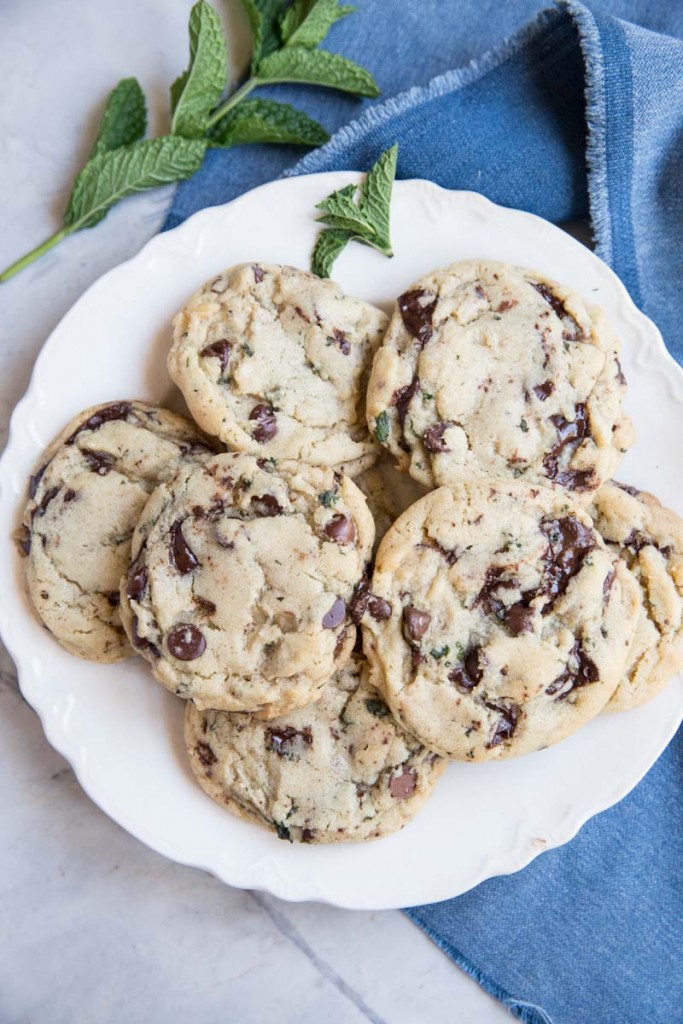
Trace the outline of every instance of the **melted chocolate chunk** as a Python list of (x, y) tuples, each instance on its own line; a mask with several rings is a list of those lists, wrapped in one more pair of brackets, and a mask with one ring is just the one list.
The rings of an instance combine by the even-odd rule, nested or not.
[(612, 587), (616, 577), (616, 568), (613, 567), (605, 578), (603, 585), (603, 595), (606, 604), (609, 599)]
[(16, 538), (16, 541), (20, 550), (24, 556), (28, 556), (31, 549), (31, 536), (29, 531), (26, 526), (22, 526)]
[(339, 656), (343, 648), (347, 634), (347, 630), (343, 629), (338, 635), (333, 654), (335, 661)]
[(267, 728), (266, 747), (281, 757), (291, 758), (298, 752), (296, 747), (311, 747), (313, 743), (312, 731), (310, 726), (306, 726), (302, 730), (298, 730), (291, 726)]
[[(570, 653), (565, 670), (546, 688), (545, 693), (550, 696), (554, 695), (556, 700), (563, 700), (575, 689), (599, 681), (599, 673), (597, 667), (584, 650), (581, 640), (577, 638)], [(576, 664), (574, 668), (569, 665), (573, 660)]]
[(309, 843), (313, 841), (315, 834), (313, 829), (308, 828), (304, 828), (301, 833), (301, 841), (305, 843)]
[(507, 570), (501, 566), (493, 566), (486, 570), (485, 581), (475, 600), (475, 605), (480, 604), (488, 614), (493, 615), (504, 622), (508, 612), (508, 608), (498, 595), (501, 590), (514, 590), (519, 586), (519, 582), (516, 578), (506, 579), (501, 578)]
[(617, 365), (616, 379), (619, 384), (626, 387), (627, 381), (623, 371), (620, 361), (617, 356), (616, 360), (616, 367)]
[(117, 591), (112, 591), (105, 594), (108, 603), (113, 607), (118, 607), (120, 604), (120, 593)]
[(127, 581), (126, 592), (129, 599), (134, 600), (138, 599), (144, 592), (147, 586), (148, 580), (148, 570), (146, 565), (142, 564), (137, 566), (132, 566), (129, 572)]
[(546, 614), (552, 607), (556, 600), (565, 593), (570, 581), (581, 569), (586, 556), (596, 547), (596, 540), (592, 530), (570, 515), (559, 519), (545, 520), (541, 523), (541, 529), (548, 539), (548, 546), (545, 557), (543, 591), (551, 598), (542, 611)]
[(349, 616), (351, 620), (355, 625), (359, 625), (368, 606), (370, 595), (370, 585), (367, 578), (363, 578), (355, 586), (348, 608)]
[(299, 305), (295, 306), (295, 311), (298, 316), (306, 322), (309, 323), (311, 322), (309, 317), (305, 314)]
[(403, 610), (403, 629), (406, 639), (411, 643), (418, 643), (427, 631), (431, 622), (431, 615), (408, 604)]
[(251, 411), (249, 417), (249, 421), (255, 421), (256, 424), (252, 432), (253, 438), (259, 443), (265, 443), (271, 440), (277, 433), (277, 421), (273, 410), (268, 404), (260, 403), (255, 406)]
[(392, 610), (391, 604), (383, 598), (371, 594), (368, 604), (368, 610), (371, 617), (377, 621), (382, 621), (390, 618)]
[(337, 598), (328, 612), (323, 616), (322, 623), (323, 628), (329, 629), (333, 629), (340, 625), (344, 620), (346, 616), (346, 606), (344, 602), (341, 598)]
[(569, 341), (577, 341), (583, 339), (584, 335), (583, 330), (572, 315), (569, 312), (560, 298), (552, 292), (550, 288), (545, 284), (541, 282), (530, 282), (535, 289), (551, 307), (561, 321), (566, 326), (571, 325), (572, 331), (565, 330), (562, 335), (563, 339)]
[(410, 384), (398, 389), (393, 393), (392, 400), (392, 404), (396, 407), (399, 426), (401, 433), (399, 444), (404, 451), (409, 452), (410, 449), (405, 439), (405, 421), (409, 405), (419, 388), (419, 380), (416, 374)]
[(216, 611), (216, 606), (214, 602), (194, 593), (193, 597), (193, 601), (197, 607), (207, 615), (213, 615)]
[(633, 486), (614, 481), (619, 488), (634, 497), (638, 497), (642, 492), (638, 489)]
[(518, 300), (514, 299), (508, 299), (501, 301), (496, 310), (497, 313), (502, 313), (510, 310), (518, 305)]
[(115, 463), (115, 458), (107, 452), (99, 451), (83, 450), (83, 455), (92, 471), (101, 476), (107, 475), (112, 469)]
[(421, 664), (425, 661), (425, 656), (418, 647), (412, 647), (410, 652), (411, 662), (411, 667), (413, 672), (417, 672)]
[(49, 461), (39, 469), (34, 475), (30, 477), (28, 489), (28, 496), (30, 500), (34, 499), (41, 480), (49, 464)]
[(118, 402), (105, 407), (92, 415), (81, 424), (65, 442), (66, 445), (71, 445), (75, 442), (76, 438), (84, 430), (97, 431), (104, 423), (126, 419), (132, 410), (132, 405), (128, 402)]
[(281, 515), (284, 512), (282, 507), (274, 496), (269, 494), (257, 496), (252, 496), (250, 503), (250, 509), (253, 514), (258, 517), (272, 517)]
[(453, 565), (457, 562), (460, 552), (456, 549), (448, 549), (435, 540), (430, 539), (422, 545), (436, 551), (443, 556), (449, 565)]
[(633, 529), (624, 542), (624, 546), (631, 551), (631, 553), (636, 554), (645, 547), (649, 545), (655, 546), (652, 540), (640, 531)]
[(337, 328), (334, 328), (332, 332), (332, 336), (335, 343), (344, 355), (349, 355), (351, 351), (351, 346), (345, 334)]
[(420, 289), (416, 289), (405, 293), (398, 298), (398, 306), (405, 326), (408, 331), (419, 343), (422, 348), (429, 340), (433, 334), (432, 321), (437, 303), (437, 296)]
[(201, 350), (200, 355), (206, 358), (217, 358), (220, 363), (220, 375), (224, 374), (229, 362), (232, 345), (227, 339), (221, 339), (208, 345)]
[(510, 739), (514, 734), (520, 713), (520, 707), (513, 702), (503, 701), (498, 702), (486, 702), (486, 707), (491, 710), (499, 712), (501, 716), (494, 728), (493, 734), (486, 745), (489, 749), (497, 746), (506, 740)]
[(539, 385), (534, 386), (532, 390), (536, 396), (540, 401), (544, 401), (554, 392), (554, 385), (552, 381), (548, 380)]
[(461, 690), (467, 693), (471, 692), (481, 681), (483, 674), (481, 651), (480, 647), (474, 647), (466, 656), (463, 664), (458, 666), (450, 672), (448, 678), (452, 682)]
[(422, 437), (422, 442), (426, 450), (431, 453), (448, 452), (449, 450), (444, 439), (444, 434), (449, 425), (444, 422), (439, 422), (426, 430)]
[(56, 486), (48, 489), (44, 494), (40, 503), (33, 512), (32, 518), (44, 516), (47, 509), (52, 500), (56, 497), (60, 490), (60, 486)]
[(392, 797), (396, 799), (405, 799), (413, 795), (417, 782), (417, 777), (414, 768), (403, 768), (396, 772), (391, 774), (389, 778), (389, 790)]
[(544, 457), (544, 468), (548, 477), (561, 485), (574, 489), (582, 489), (590, 485), (593, 475), (592, 471), (586, 470), (560, 470), (560, 462), (566, 452), (569, 458), (580, 445), (581, 441), (590, 435), (590, 425), (588, 413), (584, 402), (576, 405), (576, 419), (568, 422), (560, 413), (550, 417), (550, 422), (555, 426), (557, 433), (557, 441), (555, 445)]
[(262, 282), (264, 278), (264, 272), (262, 268), (257, 265), (253, 265), (252, 269), (255, 281), (257, 284)]
[(203, 766), (209, 768), (217, 762), (217, 758), (211, 747), (207, 743), (199, 742), (195, 747), (195, 753), (198, 759)]
[(170, 536), (169, 559), (171, 563), (177, 570), (180, 574), (185, 575), (191, 572), (200, 565), (199, 561), (189, 545), (182, 532), (182, 524), (183, 520), (176, 520), (172, 525), (169, 532)]
[(203, 633), (194, 625), (187, 623), (179, 623), (170, 630), (166, 639), (166, 644), (170, 654), (178, 660), (187, 662), (198, 659), (204, 652), (206, 648), (206, 641)]
[(141, 651), (148, 650), (155, 658), (159, 658), (160, 654), (158, 647), (145, 638), (140, 636), (138, 629), (139, 621), (137, 616), (133, 614), (132, 623), (132, 641), (133, 645), (136, 649)]
[(69, 503), (76, 499), (78, 495), (76, 491), (70, 488), (63, 494), (63, 499), (64, 503)]
[(352, 544), (355, 540), (356, 536), (356, 530), (353, 520), (340, 513), (334, 515), (324, 528), (325, 534), (331, 539), (342, 545)]
[(507, 608), (505, 615), (505, 622), (513, 636), (517, 636), (532, 629), (534, 614), (534, 609), (530, 607), (527, 601), (531, 601), (535, 595), (531, 591), (529, 594), (525, 594), (522, 600)]

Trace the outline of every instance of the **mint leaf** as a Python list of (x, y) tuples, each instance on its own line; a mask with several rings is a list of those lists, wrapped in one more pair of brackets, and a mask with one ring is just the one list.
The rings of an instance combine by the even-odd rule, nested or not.
[(312, 271), (322, 277), (329, 277), (332, 265), (348, 241), (355, 240), (375, 248), (387, 256), (393, 256), (390, 237), (390, 206), (397, 159), (398, 143), (381, 155), (368, 173), (360, 188), (360, 200), (356, 202), (357, 185), (351, 184), (333, 193), (316, 206), (324, 213), (318, 220), (328, 226), (319, 236), (312, 256)]
[(280, 23), (281, 34), (285, 46), (299, 46), (314, 49), (324, 40), (333, 24), (352, 13), (356, 9), (351, 6), (338, 7), (338, 0), (294, 0), (293, 4), (285, 11)]
[(376, 418), (375, 423), (374, 433), (377, 440), (380, 444), (384, 444), (387, 440), (389, 435), (389, 420), (387, 411), (383, 410)]
[(313, 273), (322, 278), (329, 278), (333, 263), (345, 247), (350, 237), (346, 232), (328, 229), (322, 231), (319, 235), (313, 252), (311, 268)]
[(220, 99), (226, 87), (227, 73), (227, 51), (221, 23), (214, 9), (204, 0), (198, 0), (191, 10), (189, 24), (190, 50), (190, 60), (188, 69), (171, 87), (171, 101), (173, 109), (172, 134), (192, 138), (202, 138), (208, 126), (209, 115)]
[(206, 146), (206, 141), (167, 136), (133, 144), (108, 152), (103, 152), (89, 161), (77, 177), (64, 218), (64, 224), (72, 230), (93, 226), (103, 219), (110, 208), (121, 198), (143, 190), (190, 177), (201, 166)]
[(278, 17), (281, 11), (281, 0), (241, 0), (249, 21), (252, 38), (252, 53), (251, 70), (254, 75), (261, 59), (279, 48), (281, 43), (278, 33), (277, 25)]
[(323, 211), (323, 216), (318, 219), (334, 229), (347, 231), (360, 241), (377, 249), (387, 256), (392, 256), (390, 233), (390, 206), (398, 149), (397, 143), (381, 155), (369, 172), (360, 190), (360, 202), (355, 203), (356, 185), (349, 185), (334, 193), (318, 204), (317, 208)]
[(258, 84), (292, 82), (319, 85), (373, 98), (379, 95), (379, 88), (370, 72), (342, 56), (323, 50), (313, 50), (300, 46), (284, 48), (271, 54), (261, 61), (258, 71)]
[(91, 151), (89, 159), (100, 154), (136, 142), (145, 135), (147, 119), (145, 97), (136, 78), (128, 78), (120, 81), (109, 96), (94, 145)]
[(296, 145), (317, 146), (327, 141), (329, 136), (322, 126), (302, 112), (287, 104), (261, 99), (243, 101), (212, 127), (209, 134), (210, 144), (225, 147), (243, 143), (287, 143)]

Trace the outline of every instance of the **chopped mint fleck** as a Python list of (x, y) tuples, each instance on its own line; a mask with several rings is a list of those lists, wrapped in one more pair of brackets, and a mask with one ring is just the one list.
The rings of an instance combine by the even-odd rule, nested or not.
[(437, 660), (439, 660), (450, 653), (450, 648), (448, 645), (444, 645), (439, 648), (433, 648), (430, 652), (431, 657)]
[(520, 423), (520, 427), (523, 433), (524, 432), (528, 432), (529, 428), (528, 423), (525, 418), (522, 417)]
[(384, 718), (389, 716), (390, 712), (388, 706), (381, 700), (372, 698), (365, 701), (366, 707), (370, 714), (378, 718)]
[(379, 443), (383, 444), (387, 441), (389, 434), (389, 419), (387, 411), (385, 409), (376, 417), (374, 433), (376, 438)]
[(318, 500), (320, 504), (327, 508), (330, 508), (338, 502), (339, 498), (338, 494), (332, 490), (328, 490), (318, 494)]

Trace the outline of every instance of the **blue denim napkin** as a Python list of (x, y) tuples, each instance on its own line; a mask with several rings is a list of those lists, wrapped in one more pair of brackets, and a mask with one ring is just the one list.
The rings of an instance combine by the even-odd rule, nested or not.
[[(683, 321), (678, 309), (683, 266), (683, 0), (592, 0), (590, 8), (570, 1), (539, 13), (539, 0), (362, 0), (356, 14), (334, 27), (330, 45), (373, 70), (387, 99), (371, 104), (316, 90), (279, 89), (276, 97), (297, 103), (336, 133), (328, 145), (295, 162), (300, 150), (253, 146), (209, 154), (201, 171), (178, 189), (165, 227), (172, 227), (203, 206), (226, 202), (248, 189), (280, 175), (366, 167), (395, 140), (400, 142), (398, 177), (426, 177), (450, 188), (476, 189), (500, 204), (526, 209), (554, 221), (591, 217), (598, 252), (619, 274), (639, 306), (658, 323), (671, 352), (683, 363)], [(406, 911), (442, 949), (523, 1021), (540, 1024), (673, 1024), (683, 1021), (683, 730), (641, 784), (621, 804), (590, 821), (569, 845), (543, 855), (516, 875), (492, 879), (458, 899)]]

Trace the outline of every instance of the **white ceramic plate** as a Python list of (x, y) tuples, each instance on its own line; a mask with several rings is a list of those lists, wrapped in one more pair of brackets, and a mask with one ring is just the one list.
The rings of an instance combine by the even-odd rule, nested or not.
[[(376, 842), (325, 847), (289, 845), (256, 826), (235, 819), (207, 798), (195, 783), (185, 762), (181, 728), (183, 705), (153, 681), (140, 660), (103, 667), (67, 655), (36, 622), (23, 591), (21, 563), (7, 537), (17, 524), (28, 478), (44, 447), (72, 416), (93, 403), (127, 397), (178, 403), (164, 369), (171, 316), (198, 285), (232, 263), (253, 260), (308, 266), (316, 232), (315, 203), (359, 176), (342, 172), (289, 179), (264, 186), (223, 207), (204, 210), (172, 232), (154, 238), (138, 256), (102, 277), (76, 304), (49, 338), (36, 364), (30, 388), (13, 415), (10, 441), (0, 467), (0, 578), (3, 582), (0, 629), (18, 667), (22, 692), (40, 715), (49, 740), (71, 763), (84, 789), (105, 812), (149, 846), (177, 861), (204, 868), (231, 885), (262, 889), (289, 900), (318, 900), (350, 908), (390, 908), (441, 900), (462, 893), (488, 877), (520, 869), (540, 852), (568, 841), (588, 818), (618, 801), (636, 784), (666, 746), (683, 716), (683, 689), (677, 681), (649, 706), (625, 714), (602, 717), (557, 747), (512, 762), (450, 766), (426, 809), (401, 833)], [(683, 374), (667, 354), (657, 329), (635, 307), (615, 275), (585, 247), (553, 226), (529, 214), (500, 208), (474, 193), (449, 192), (425, 181), (397, 182), (392, 208), (393, 261), (356, 244), (349, 247), (335, 265), (335, 276), (347, 291), (389, 308), (393, 298), (424, 272), (459, 258), (490, 257), (539, 267), (605, 306), (619, 328), (629, 386), (628, 404), (639, 438), (620, 471), (621, 479), (652, 491), (682, 513), (683, 468), (678, 449), (683, 431)]]

